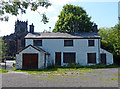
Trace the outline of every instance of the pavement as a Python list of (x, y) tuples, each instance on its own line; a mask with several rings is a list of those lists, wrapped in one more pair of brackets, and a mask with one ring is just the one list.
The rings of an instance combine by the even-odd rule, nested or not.
[(2, 76), (2, 87), (118, 87), (118, 70), (120, 69), (116, 68), (112, 68), (108, 69), (91, 69), (95, 72), (78, 72), (78, 73), (74, 71), (66, 71), (66, 73), (63, 72), (62, 75), (58, 73), (58, 74), (29, 74), (26, 72), (19, 72), (11, 71), (8, 73), (3, 73)]
[[(0, 79), (1, 80), (0, 83), (2, 86), (3, 87), (118, 87), (118, 82), (120, 83), (118, 80), (118, 77), (120, 74), (118, 74), (118, 72), (120, 73), (120, 68), (116, 68), (100, 69), (92, 69), (90, 70), (95, 72), (88, 72), (68, 71), (62, 71), (62, 73), (54, 74), (55, 73), (49, 74), (29, 74), (26, 72), (21, 72), (11, 71), (11, 70), (13, 67), (13, 63), (15, 63), (15, 61), (8, 61), (6, 62), (7, 68), (10, 71), (7, 73), (0, 73), (1, 76)], [(5, 64), (3, 63), (1, 63), (2, 68), (6, 67), (4, 66)]]

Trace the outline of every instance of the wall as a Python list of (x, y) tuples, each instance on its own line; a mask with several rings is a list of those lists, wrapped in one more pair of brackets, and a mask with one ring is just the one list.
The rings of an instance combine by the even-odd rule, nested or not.
[(112, 53), (109, 52), (101, 48), (100, 51), (100, 53), (105, 53), (106, 55), (106, 61), (107, 65), (112, 64), (113, 64), (113, 57)]
[[(42, 47), (45, 51), (50, 53), (49, 60), (52, 60), (50, 61), (51, 63), (54, 62), (55, 64), (55, 52), (61, 52), (61, 65), (65, 65), (67, 64), (63, 63), (63, 52), (76, 52), (76, 63), (78, 63), (82, 65), (87, 65), (87, 53), (96, 53), (96, 62), (99, 63), (99, 52), (97, 52), (101, 50), (99, 50), (100, 44), (100, 40), (96, 39), (94, 39), (95, 41), (95, 46), (93, 47), (88, 47), (88, 39), (74, 39), (73, 42), (74, 42), (73, 45), (75, 46), (71, 47), (64, 47), (64, 39), (42, 39), (42, 45), (41, 49)], [(33, 40), (31, 39), (26, 39), (26, 46), (30, 45), (29, 44), (33, 45)], [(99, 42), (99, 46), (98, 44)]]
[(23, 58), (22, 54), (25, 53), (37, 53), (38, 55), (38, 68), (43, 68), (44, 64), (44, 52), (41, 51), (41, 52), (37, 50), (30, 46), (29, 47), (25, 49), (21, 52), (18, 54), (16, 54), (16, 69), (22, 69), (22, 58)]

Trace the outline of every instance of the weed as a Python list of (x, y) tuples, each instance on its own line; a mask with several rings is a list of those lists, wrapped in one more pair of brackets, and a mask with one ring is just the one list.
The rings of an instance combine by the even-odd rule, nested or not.
[(111, 83), (113, 82), (107, 81), (103, 81), (107, 83)]
[(42, 77), (41, 80), (44, 80)]
[(111, 78), (111, 80), (118, 80), (118, 78)]

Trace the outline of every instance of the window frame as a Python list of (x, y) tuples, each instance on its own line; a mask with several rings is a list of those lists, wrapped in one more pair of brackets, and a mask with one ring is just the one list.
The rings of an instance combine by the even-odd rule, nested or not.
[[(76, 52), (63, 52), (63, 63), (72, 63), (76, 63)], [(65, 58), (66, 60), (65, 54), (70, 54), (68, 55), (74, 54), (73, 58), (74, 57), (75, 58), (71, 60), (73, 61), (69, 62), (71, 61), (67, 59), (65, 62)], [(69, 55), (68, 58), (70, 57), (71, 58)]]
[[(73, 39), (69, 40), (65, 39), (64, 42), (64, 47), (73, 47), (74, 45), (74, 40)], [(67, 44), (66, 46), (65, 41), (72, 41), (72, 44), (68, 44), (70, 45)]]
[[(95, 45), (95, 40), (88, 40), (88, 47), (94, 47)], [(93, 41), (93, 45), (91, 45), (90, 41)]]
[[(42, 46), (42, 40), (33, 40), (33, 45), (36, 46)], [(41, 41), (41, 45), (35, 45), (35, 41)]]
[[(96, 64), (96, 53), (87, 53), (87, 63), (90, 64)], [(95, 59), (92, 59), (91, 56), (93, 56), (89, 54), (95, 54)], [(94, 61), (94, 62), (91, 61), (95, 60)]]

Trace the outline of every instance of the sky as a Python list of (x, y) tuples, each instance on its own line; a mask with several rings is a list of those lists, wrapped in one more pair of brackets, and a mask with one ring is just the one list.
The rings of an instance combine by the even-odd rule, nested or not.
[[(9, 20), (8, 22), (0, 21), (0, 36), (11, 35), (9, 34), (14, 33), (15, 24), (15, 20), (16, 22), (18, 18), (19, 20), (23, 21), (27, 21), (28, 19), (28, 31), (29, 29), (29, 25), (31, 25), (33, 23), (35, 27), (35, 32), (43, 32), (44, 30), (48, 30), (49, 32), (49, 27), (51, 27), (51, 31), (50, 29), (51, 32), (53, 28), (54, 29), (55, 24), (58, 19), (58, 16), (64, 5), (69, 4), (75, 5), (77, 6), (81, 6), (85, 11), (86, 9), (87, 14), (92, 17), (91, 20), (92, 21), (98, 25), (98, 28), (107, 27), (112, 27), (116, 25), (117, 23), (118, 25), (118, 1), (120, 0), (48, 0), (53, 4), (47, 9), (39, 7), (37, 11), (33, 12), (35, 11), (30, 11), (30, 10), (28, 7), (26, 14), (23, 15), (21, 14), (16, 17), (17, 16), (13, 16), (9, 15)], [(42, 23), (44, 22), (41, 22), (42, 17), (41, 16), (38, 12), (43, 13), (45, 13), (49, 19), (49, 23), (45, 24)]]

